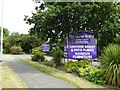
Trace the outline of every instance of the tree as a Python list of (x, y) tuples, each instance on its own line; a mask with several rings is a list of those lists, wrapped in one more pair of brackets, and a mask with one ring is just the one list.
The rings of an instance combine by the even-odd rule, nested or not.
[(13, 45), (20, 46), (21, 38), (20, 34), (17, 32), (13, 32), (13, 33), (4, 39), (3, 44), (4, 51), (3, 52), (8, 54), (9, 52), (10, 54), (10, 47), (15, 46)]
[(24, 52), (29, 54), (30, 52), (31, 54), (32, 48), (34, 48), (39, 46), (44, 42), (39, 38), (38, 37), (31, 35), (33, 36), (29, 35), (23, 35), (21, 39), (22, 39), (21, 46), (23, 48)]
[(4, 39), (4, 53), (10, 53), (10, 47), (14, 46), (18, 46), (19, 48), (19, 46), (24, 50), (22, 51), (28, 54), (31, 53), (32, 48), (34, 48), (41, 45), (43, 42), (40, 38), (36, 37), (35, 35), (33, 36), (26, 34), (20, 34), (17, 32), (13, 32), (12, 34), (5, 38), (7, 39)]
[[(5, 37), (9, 36), (10, 33), (7, 28), (3, 28), (3, 38), (7, 38)], [(1, 27), (0, 26), (0, 31), (1, 31)], [(0, 33), (1, 35), (1, 32)]]
[(58, 2), (52, 3), (54, 2), (50, 2), (48, 3), (42, 4), (38, 7), (35, 8), (37, 12), (32, 14), (32, 17), (25, 16), (25, 20), (27, 24), (31, 25), (31, 24), (35, 25), (29, 31), (31, 35), (38, 35), (36, 36), (43, 38), (45, 41), (47, 38), (51, 38), (51, 42), (49, 43), (54, 43), (58, 41), (59, 38), (62, 39), (61, 44), (68, 33), (73, 33), (77, 31), (89, 31), (93, 32), (97, 35), (98, 41), (99, 50), (100, 50), (109, 43), (112, 43), (116, 33), (120, 32), (119, 27), (120, 27), (120, 23), (119, 19), (120, 15), (120, 10), (119, 3), (107, 2), (106, 3), (100, 2), (84, 2), (78, 3), (80, 2), (75, 3), (71, 2)]
[[(8, 43), (5, 43), (4, 41), (6, 41), (9, 36), (10, 33), (8, 29), (7, 28), (3, 28), (3, 43), (3, 48), (5, 48), (5, 45), (7, 49)], [(1, 34), (1, 27), (0, 29), (0, 36)], [(4, 52), (5, 50), (2, 51)]]

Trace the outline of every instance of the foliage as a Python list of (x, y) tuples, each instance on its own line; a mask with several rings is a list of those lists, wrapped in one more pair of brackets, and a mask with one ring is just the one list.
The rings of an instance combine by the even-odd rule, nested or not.
[(46, 59), (45, 58), (43, 53), (37, 53), (32, 56), (32, 61), (35, 61), (42, 62)]
[(76, 70), (80, 67), (77, 66), (76, 62), (74, 62), (70, 61), (70, 62), (65, 63), (65, 67), (67, 72), (69, 73), (76, 72)]
[[(9, 47), (10, 48), (7, 42), (6, 44), (4, 41), (6, 41), (9, 36), (10, 32), (7, 30), (9, 29), (3, 28), (3, 39), (4, 37), (3, 41), (3, 49), (4, 47), (3, 52), (9, 52), (7, 51)], [(1, 35), (1, 30), (0, 33)]]
[(31, 36), (27, 34), (20, 34), (16, 32), (13, 33), (5, 38), (4, 39), (3, 45), (4, 49), (4, 53), (5, 53), (9, 54), (10, 52), (10, 47), (14, 46), (12, 45), (21, 46), (24, 52), (28, 54), (30, 54), (32, 50), (32, 48), (34, 48), (40, 45), (41, 45), (42, 41), (43, 42), (40, 38), (38, 39), (39, 38), (34, 35), (35, 36)]
[(120, 35), (117, 34), (115, 40), (114, 38), (115, 43), (120, 45)]
[(102, 74), (100, 69), (98, 69), (95, 67), (89, 65), (85, 68), (81, 67), (82, 68), (79, 68), (77, 72), (79, 76), (85, 77), (86, 79), (92, 82), (103, 85), (107, 83), (106, 82), (103, 78), (102, 75), (104, 74)]
[(113, 85), (117, 85), (120, 86), (120, 46), (116, 44), (111, 44), (106, 47), (104, 49), (102, 54), (99, 58), (101, 65), (102, 70), (104, 75), (105, 80), (109, 83)]
[(32, 54), (36, 54), (42, 52), (41, 46), (37, 47), (36, 47), (32, 49)]
[(20, 44), (23, 49), (25, 52), (26, 53), (30, 54), (32, 50), (32, 48), (33, 48), (37, 47), (43, 43), (43, 41), (39, 38), (34, 35), (30, 36), (32, 35), (22, 35), (21, 40), (21, 44)]
[(103, 85), (106, 83), (104, 79), (103, 81), (101, 70), (95, 67), (91, 66), (90, 67), (90, 62), (86, 60), (80, 60), (82, 61), (78, 61), (72, 62), (72, 61), (65, 63), (65, 67), (67, 72), (72, 73), (73, 72), (82, 77), (84, 77), (88, 80), (95, 83)]
[[(9, 36), (10, 33), (7, 28), (3, 28), (3, 37), (4, 39)], [(1, 33), (1, 26), (0, 28), (0, 35)]]
[(20, 33), (12, 33), (12, 34), (5, 38), (3, 42), (4, 52), (4, 53), (8, 53), (6, 54), (10, 53), (10, 47), (15, 46), (13, 45), (18, 46), (20, 46), (21, 38), (19, 34)]
[(23, 51), (21, 47), (19, 46), (15, 46), (15, 45), (10, 48), (10, 53), (13, 54), (23, 54), (23, 52), (21, 51)]
[(32, 57), (33, 62), (34, 61), (43, 62), (45, 59), (45, 54), (47, 54), (41, 51), (41, 46), (38, 47), (36, 47), (32, 49), (32, 54), (34, 54)]
[(66, 63), (65, 64), (66, 71), (70, 73), (71, 72), (77, 72), (77, 69), (81, 67), (85, 68), (87, 65), (90, 65), (90, 62), (86, 60), (82, 60), (80, 61), (74, 61), (76, 62), (71, 61)]
[(43, 64), (51, 67), (56, 67), (56, 66), (53, 60), (49, 61), (47, 61), (47, 60), (43, 62)]
[[(31, 17), (25, 16), (24, 20), (25, 20), (27, 24), (32, 25), (30, 24), (34, 24), (34, 26), (29, 31), (31, 35), (37, 34), (37, 36), (42, 38), (45, 40), (47, 40), (47, 38), (51, 38), (50, 42), (53, 43), (57, 42), (58, 38), (62, 39), (62, 42), (67, 35), (69, 33), (73, 33), (77, 31), (87, 31), (94, 32), (96, 35), (98, 39), (98, 50), (101, 50), (101, 48), (107, 45), (112, 42), (115, 36), (120, 30), (119, 31), (120, 22), (118, 19), (120, 15), (120, 10), (119, 3), (111, 2), (105, 2), (107, 3), (101, 2), (96, 2), (98, 3), (90, 2), (78, 2), (74, 3), (66, 2), (50, 2), (48, 3), (43, 3), (39, 6), (34, 9), (36, 9), (36, 13), (32, 13), (32, 15)], [(64, 43), (60, 43), (62, 44)]]
[(62, 60), (61, 62), (63, 56), (63, 52), (58, 45), (54, 45), (56, 46), (52, 47), (52, 52), (53, 60), (57, 67), (58, 66), (62, 64)]

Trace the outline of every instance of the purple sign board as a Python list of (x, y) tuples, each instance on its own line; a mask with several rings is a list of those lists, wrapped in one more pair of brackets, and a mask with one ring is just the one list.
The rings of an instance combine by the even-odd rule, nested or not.
[(45, 52), (49, 52), (50, 50), (50, 45), (48, 44), (42, 44), (42, 51)]
[(69, 38), (68, 41), (68, 51), (67, 49), (68, 54), (68, 58), (71, 59), (96, 59), (97, 57), (97, 40), (95, 34), (94, 34), (90, 32), (77, 32), (76, 36), (69, 35), (68, 38)]

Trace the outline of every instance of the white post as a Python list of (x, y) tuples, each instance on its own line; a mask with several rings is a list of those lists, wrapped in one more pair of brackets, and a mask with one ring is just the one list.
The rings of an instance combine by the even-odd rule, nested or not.
[(2, 8), (1, 21), (1, 29), (0, 42), (0, 61), (2, 61), (2, 57), (3, 49), (3, 4), (4, 4), (3, 0), (2, 1), (2, 6), (1, 4)]

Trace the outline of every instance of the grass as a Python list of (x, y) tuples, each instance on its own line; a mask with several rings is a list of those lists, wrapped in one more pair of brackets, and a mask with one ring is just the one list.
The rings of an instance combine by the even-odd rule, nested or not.
[[(28, 88), (26, 84), (16, 75), (8, 65), (4, 62), (2, 62), (2, 64), (0, 68), (0, 75), (2, 75), (2, 88)], [(1, 82), (0, 81), (0, 83), (1, 83)]]
[(82, 78), (75, 76), (72, 75), (64, 72), (51, 67), (46, 66), (38, 63), (39, 62), (34, 62), (28, 59), (18, 59), (25, 63), (32, 66), (33, 67), (37, 69), (38, 69), (38, 70), (53, 76), (57, 78), (61, 79), (77, 87), (78, 88), (106, 88), (106, 87), (93, 83), (86, 80)]

